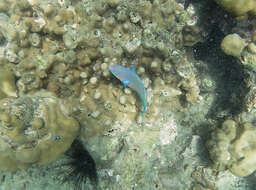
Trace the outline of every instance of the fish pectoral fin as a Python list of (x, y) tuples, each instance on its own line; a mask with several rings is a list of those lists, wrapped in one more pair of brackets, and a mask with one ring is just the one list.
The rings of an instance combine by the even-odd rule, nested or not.
[(126, 88), (130, 82), (131, 81), (124, 79), (126, 80), (122, 80), (122, 81), (124, 88)]
[(136, 68), (136, 64), (133, 64), (130, 69), (135, 72)]

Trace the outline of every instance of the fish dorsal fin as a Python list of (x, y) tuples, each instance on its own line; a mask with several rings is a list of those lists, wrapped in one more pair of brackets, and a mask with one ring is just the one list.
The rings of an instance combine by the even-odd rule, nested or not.
[(136, 68), (136, 64), (133, 64), (130, 69), (135, 72)]
[(122, 81), (124, 88), (126, 88), (130, 82), (130, 80), (125, 79), (123, 80)]

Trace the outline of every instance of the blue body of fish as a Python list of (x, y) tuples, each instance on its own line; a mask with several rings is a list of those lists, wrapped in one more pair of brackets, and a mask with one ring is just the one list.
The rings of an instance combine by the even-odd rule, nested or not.
[(147, 110), (147, 97), (145, 88), (143, 83), (140, 77), (135, 73), (134, 69), (131, 69), (123, 67), (119, 65), (111, 65), (110, 64), (109, 69), (113, 75), (117, 78), (123, 83), (124, 87), (128, 86), (130, 88), (134, 90), (139, 96), (142, 102), (144, 108), (142, 114), (143, 120), (144, 118), (144, 116)]

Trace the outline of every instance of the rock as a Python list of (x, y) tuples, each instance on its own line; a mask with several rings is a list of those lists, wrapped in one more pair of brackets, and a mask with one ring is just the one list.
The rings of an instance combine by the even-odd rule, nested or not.
[(235, 57), (239, 57), (240, 56), (242, 51), (247, 44), (246, 44), (245, 40), (241, 38), (238, 34), (229, 34), (222, 40), (221, 44), (221, 48), (225, 54), (230, 55)]

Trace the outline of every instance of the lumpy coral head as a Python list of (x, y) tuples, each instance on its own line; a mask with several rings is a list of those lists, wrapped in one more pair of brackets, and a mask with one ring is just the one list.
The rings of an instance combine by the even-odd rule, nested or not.
[(79, 123), (73, 118), (66, 115), (64, 111), (65, 107), (58, 98), (47, 92), (39, 92), (34, 95), (24, 96), (17, 98), (19, 99), (12, 98), (8, 98), (0, 100), (0, 168), (7, 170), (15, 170), (19, 168), (27, 167), (33, 164), (46, 164), (56, 160), (69, 148), (74, 140), (77, 136), (79, 131)]
[(256, 15), (256, 1), (254, 0), (215, 0), (218, 4), (228, 11), (236, 16), (243, 16), (248, 14), (249, 13), (253, 13), (251, 14)]

